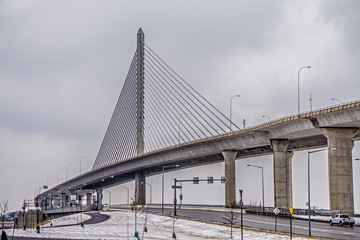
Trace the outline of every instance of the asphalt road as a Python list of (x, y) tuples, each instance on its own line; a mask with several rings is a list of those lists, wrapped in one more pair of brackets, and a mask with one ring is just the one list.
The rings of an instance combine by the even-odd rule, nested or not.
[[(329, 238), (342, 239), (360, 239), (360, 227), (355, 227), (351, 228), (347, 226), (342, 227), (337, 225), (330, 226), (330, 224), (325, 222), (316, 222), (312, 221), (311, 226), (312, 236), (325, 237)], [(226, 211), (203, 210), (197, 209), (181, 209), (178, 213), (178, 215), (183, 216), (214, 222), (225, 223), (224, 216), (225, 218)], [(270, 216), (266, 216), (251, 214), (247, 214), (243, 213), (243, 222), (244, 226), (249, 227), (270, 230), (275, 230), (275, 217)], [(298, 234), (308, 235), (309, 231), (308, 221), (296, 219), (292, 219), (292, 232)], [(290, 218), (277, 217), (277, 231), (285, 232), (290, 233)], [(161, 212), (161, 209), (155, 208), (151, 211), (157, 212)], [(170, 213), (168, 212), (174, 209), (166, 208), (164, 213)], [(238, 218), (238, 225), (240, 225), (240, 215)]]

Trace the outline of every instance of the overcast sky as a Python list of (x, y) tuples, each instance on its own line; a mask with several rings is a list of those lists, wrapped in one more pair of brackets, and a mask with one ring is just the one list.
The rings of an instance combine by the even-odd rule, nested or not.
[[(8, 200), (13, 210), (20, 209), (23, 199), (32, 199), (41, 185), (49, 183), (50, 187), (65, 180), (67, 171), (69, 178), (78, 175), (81, 157), (83, 171), (91, 169), (122, 87), (136, 47), (136, 33), (141, 26), (148, 45), (197, 90), (225, 114), (229, 115), (229, 100), (232, 95), (241, 94), (233, 103), (233, 119), (239, 126), (245, 118), (248, 127), (267, 121), (262, 115), (275, 119), (297, 112), (297, 74), (300, 67), (310, 64), (312, 68), (301, 71), (301, 111), (309, 110), (309, 94), (312, 93), (314, 109), (336, 104), (331, 98), (345, 102), (359, 99), (360, 53), (360, 1), (323, 0), (303, 1), (186, 1), (96, 1), (0, 0), (0, 200)], [(272, 156), (237, 161), (237, 188), (244, 188), (245, 203), (261, 201), (261, 173), (256, 169), (246, 168), (249, 163), (265, 166), (266, 205), (273, 205)], [(320, 153), (313, 157), (312, 184), (312, 205), (329, 209), (328, 190), (327, 155)], [(304, 208), (306, 200), (306, 152), (296, 152), (293, 160), (294, 206)], [(196, 202), (224, 204), (223, 185), (201, 186), (208, 194), (195, 196), (199, 186), (190, 185), (184, 189), (184, 203)], [(170, 178), (224, 176), (223, 163), (167, 174), (166, 189), (170, 189)], [(354, 162), (354, 183), (356, 210), (360, 213), (360, 162)], [(148, 177), (148, 182), (153, 185), (153, 202), (160, 202), (160, 176)], [(123, 190), (114, 187), (112, 203), (126, 202)], [(353, 157), (360, 157), (360, 144), (356, 143)], [(171, 202), (171, 195), (167, 194), (166, 201)], [(133, 183), (127, 183), (129, 187), (133, 189)]]

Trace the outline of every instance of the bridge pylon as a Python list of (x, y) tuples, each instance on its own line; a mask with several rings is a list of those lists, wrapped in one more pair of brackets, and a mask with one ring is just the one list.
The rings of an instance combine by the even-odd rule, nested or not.
[[(145, 76), (144, 69), (144, 45), (145, 37), (144, 33), (140, 27), (137, 34), (137, 47), (136, 56), (137, 60), (136, 71), (136, 85), (137, 89), (136, 94), (137, 119), (136, 144), (137, 155), (143, 154), (145, 145), (144, 142), (144, 74)], [(140, 204), (146, 204), (146, 177), (145, 172), (141, 171), (136, 173), (135, 174), (136, 201)]]

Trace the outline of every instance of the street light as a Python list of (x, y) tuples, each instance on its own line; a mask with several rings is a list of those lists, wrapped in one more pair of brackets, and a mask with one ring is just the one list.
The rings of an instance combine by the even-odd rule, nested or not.
[(340, 105), (341, 103), (341, 101), (339, 99), (335, 98), (331, 98), (330, 100), (334, 101), (338, 101), (339, 103)]
[(129, 188), (128, 188), (124, 186), (120, 186), (120, 188), (122, 188), (126, 189), (127, 193), (127, 205), (129, 205)]
[(263, 204), (262, 202), (263, 213), (264, 211), (264, 204), (265, 206), (264, 201), (264, 178), (263, 171), (263, 167), (255, 165), (251, 165), (249, 164), (246, 166), (251, 166), (253, 167), (260, 168), (262, 172), (262, 198)]
[(188, 116), (187, 115), (187, 113), (181, 113), (183, 114), (179, 114), (179, 146), (181, 142), (181, 117), (184, 115)]
[(111, 192), (107, 190), (104, 189), (104, 191), (108, 192), (109, 196), (109, 209), (111, 205)]
[(311, 68), (311, 66), (305, 66), (301, 67), (298, 71), (298, 115), (300, 115), (300, 71), (305, 68)]
[(66, 167), (66, 182), (68, 179), (68, 166), (71, 166), (73, 164), (69, 163), (71, 164), (67, 164)]
[(145, 183), (149, 186), (150, 190), (150, 204), (152, 204), (152, 185), (148, 183)]
[(58, 169), (57, 180), (57, 185), (59, 185), (59, 174), (62, 170), (61, 168), (59, 171)]
[(265, 115), (261, 117), (266, 118), (270, 121), (268, 122), (271, 122), (271, 120), (269, 116), (265, 116)]
[(230, 100), (230, 128), (229, 126), (230, 130), (230, 134), (232, 131), (232, 101), (234, 97), (240, 97), (240, 95), (233, 95)]
[(86, 158), (86, 156), (82, 156), (84, 157), (80, 158), (80, 176), (81, 174), (81, 163), (82, 159)]
[(312, 151), (308, 151), (308, 208), (309, 228), (309, 236), (311, 236), (311, 212), (310, 195), (310, 154), (319, 152), (323, 151), (332, 150), (336, 150), (336, 148), (324, 148), (326, 149), (321, 149)]
[(162, 166), (162, 213), (164, 213), (164, 170), (167, 168), (175, 167), (179, 167), (179, 165), (170, 165), (168, 166)]
[(51, 175), (47, 177), (47, 186), (49, 186), (49, 178), (53, 176)]

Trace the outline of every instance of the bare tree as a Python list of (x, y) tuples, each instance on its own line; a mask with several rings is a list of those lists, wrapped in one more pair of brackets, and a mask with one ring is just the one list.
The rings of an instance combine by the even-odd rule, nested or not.
[(147, 224), (149, 212), (148, 208), (147, 207), (143, 209), (143, 212), (145, 216), (144, 222), (144, 226), (142, 234), (142, 239), (144, 239), (144, 233), (147, 233), (148, 229), (147, 231)]
[(8, 205), (8, 201), (2, 201), (0, 204), (0, 213), (2, 228), (2, 233), (1, 238), (7, 239), (6, 233), (5, 233), (4, 229), (4, 225), (5, 217), (10, 211), (10, 209)]
[(237, 223), (238, 219), (238, 214), (235, 212), (236, 204), (237, 203), (233, 202), (230, 205), (230, 206), (228, 211), (223, 218), (224, 221), (230, 225), (231, 232), (230, 235), (230, 239), (232, 240), (233, 238), (233, 226)]
[(140, 196), (137, 200), (137, 191), (136, 188), (133, 197), (131, 199), (132, 201), (130, 207), (131, 207), (131, 211), (134, 212), (135, 218), (135, 236), (138, 239), (140, 239), (139, 234), (137, 230), (137, 219), (138, 215), (142, 214), (144, 207), (143, 205), (140, 207), (137, 206), (140, 204)]

